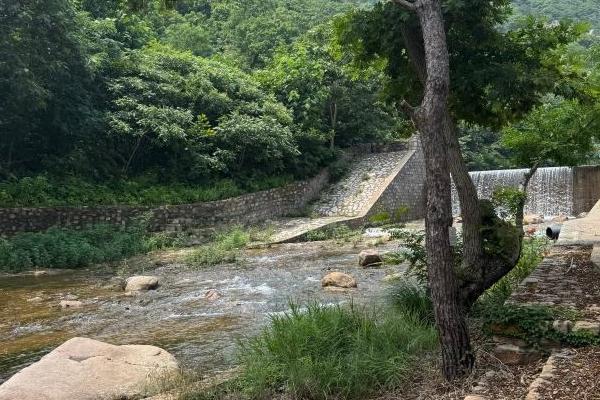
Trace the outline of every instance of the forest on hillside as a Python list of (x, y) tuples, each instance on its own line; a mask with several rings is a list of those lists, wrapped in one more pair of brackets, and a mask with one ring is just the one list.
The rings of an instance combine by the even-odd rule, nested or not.
[[(411, 86), (392, 78), (386, 61), (381, 58), (362, 63), (350, 43), (342, 43), (342, 33), (354, 12), (369, 9), (377, 2), (353, 0), (270, 0), (266, 1), (200, 0), (28, 0), (19, 2), (0, 0), (0, 133), (0, 206), (83, 204), (157, 204), (213, 200), (270, 187), (311, 176), (327, 165), (336, 175), (344, 171), (339, 149), (361, 142), (383, 142), (411, 135), (413, 128), (399, 108), (398, 95)], [(514, 166), (509, 149), (500, 142), (503, 127), (490, 121), (465, 122), (462, 126), (462, 142), (470, 168), (479, 169)], [(574, 75), (587, 74), (589, 82), (596, 82), (599, 58), (594, 36), (588, 36), (585, 42), (572, 43), (545, 55), (547, 64), (566, 57)], [(597, 18), (590, 0), (557, 15), (577, 19)], [(511, 8), (505, 0), (498, 0), (497, 30), (507, 19)], [(520, 13), (536, 13), (537, 6), (551, 1), (517, 1)], [(529, 34), (542, 28), (531, 21), (520, 23)]]
[(514, 6), (518, 14), (523, 15), (532, 15), (538, 17), (544, 17), (553, 20), (568, 19), (574, 21), (588, 22), (597, 31), (600, 27), (600, 3), (596, 0), (571, 0), (567, 1), (559, 0), (513, 0)]

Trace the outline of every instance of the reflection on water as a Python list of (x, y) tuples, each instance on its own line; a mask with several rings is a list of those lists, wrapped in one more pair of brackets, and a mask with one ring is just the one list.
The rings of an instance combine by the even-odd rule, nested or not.
[[(290, 299), (297, 302), (317, 301), (326, 305), (351, 301), (365, 303), (381, 299), (384, 286), (381, 281), (386, 272), (382, 269), (362, 269), (357, 266), (357, 249), (348, 244), (341, 245), (323, 242), (279, 245), (268, 249), (250, 250), (244, 264), (220, 266), (196, 271), (180, 264), (168, 264), (150, 272), (160, 278), (161, 285), (158, 290), (131, 297), (107, 285), (115, 273), (109, 270), (71, 271), (36, 277), (29, 275), (0, 277), (0, 381), (39, 358), (57, 345), (74, 336), (83, 336), (118, 344), (151, 344), (163, 347), (174, 354), (182, 363), (209, 373), (229, 368), (235, 361), (236, 344), (239, 339), (256, 333), (268, 320), (268, 314), (287, 310)], [(330, 270), (346, 271), (354, 275), (359, 283), (359, 288), (345, 293), (323, 291), (320, 286), (320, 278)], [(84, 303), (84, 308), (65, 311), (57, 306), (63, 299), (77, 299)], [(204, 298), (209, 289), (215, 289), (221, 297), (213, 301)], [(393, 249), (395, 244), (386, 244), (384, 248)]]

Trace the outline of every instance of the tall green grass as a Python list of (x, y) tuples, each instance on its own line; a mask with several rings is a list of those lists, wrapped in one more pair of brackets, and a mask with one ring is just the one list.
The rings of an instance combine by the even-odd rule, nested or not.
[(416, 317), (425, 324), (434, 324), (433, 304), (426, 288), (415, 281), (406, 279), (402, 279), (394, 283), (389, 293), (390, 302), (399, 312), (407, 313)]
[(105, 262), (114, 261), (138, 254), (161, 248), (173, 246), (178, 243), (178, 238), (163, 234), (155, 234), (147, 233), (142, 223), (137, 223), (126, 227), (121, 227), (105, 224), (92, 226), (81, 230), (77, 230), (62, 228), (51, 228), (44, 232), (28, 233), (23, 233), (7, 238), (0, 238), (0, 271), (7, 272), (17, 272), (34, 268), (77, 268)]
[(359, 399), (399, 387), (410, 379), (420, 356), (438, 347), (435, 329), (409, 314), (390, 311), (375, 313), (356, 307), (325, 307), (314, 304), (304, 309), (294, 306), (286, 314), (273, 316), (270, 325), (259, 335), (241, 345), (241, 376), (221, 389), (185, 396), (186, 399), (270, 399), (274, 398), (323, 400), (328, 399)]
[(250, 241), (252, 237), (250, 232), (240, 227), (235, 227), (226, 231), (216, 234), (211, 242), (196, 248), (189, 254), (186, 261), (194, 266), (202, 267), (215, 265), (225, 263), (232, 263), (238, 261), (241, 255), (241, 251)]
[(322, 229), (313, 230), (308, 232), (304, 235), (304, 239), (307, 241), (341, 240), (343, 241), (347, 241), (361, 237), (362, 230), (358, 229), (353, 229), (348, 226), (349, 225), (343, 224), (326, 227)]

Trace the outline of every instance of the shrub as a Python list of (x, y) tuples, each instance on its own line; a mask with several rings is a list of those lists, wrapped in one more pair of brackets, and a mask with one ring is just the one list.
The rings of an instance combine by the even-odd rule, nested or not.
[(239, 384), (250, 399), (265, 398), (282, 389), (294, 399), (328, 399), (333, 398), (358, 399), (380, 391), (394, 389), (406, 381), (419, 355), (436, 347), (437, 342), (435, 330), (410, 314), (388, 311), (378, 315), (353, 306), (346, 308), (340, 306), (328, 307), (312, 304), (305, 311), (294, 305), (288, 313), (273, 316), (270, 325), (257, 337), (243, 344), (241, 348), (242, 375)]
[(129, 180), (117, 180), (103, 183), (89, 182), (79, 178), (71, 178), (61, 179), (40, 175), (38, 176), (0, 182), (0, 207), (22, 207), (119, 205), (149, 205), (180, 204), (211, 201), (238, 196), (245, 193), (269, 189), (282, 186), (292, 181), (292, 177), (288, 175), (269, 177), (260, 177), (256, 176), (235, 181), (228, 179), (216, 180), (204, 185), (193, 185), (180, 183), (164, 184), (155, 184), (151, 178), (140, 178)]
[(223, 263), (233, 263), (239, 259), (241, 251), (250, 241), (251, 237), (250, 233), (239, 227), (235, 227), (231, 229), (217, 234), (210, 243), (201, 246), (193, 250), (186, 260), (194, 266), (211, 266)]
[(0, 271), (15, 272), (33, 268), (77, 268), (99, 263), (119, 260), (134, 255), (161, 248), (173, 246), (178, 244), (178, 238), (164, 234), (150, 234), (145, 231), (143, 222), (141, 221), (126, 227), (119, 227), (105, 224), (95, 225), (79, 230), (60, 228), (51, 228), (44, 232), (18, 234), (9, 238), (0, 239)]

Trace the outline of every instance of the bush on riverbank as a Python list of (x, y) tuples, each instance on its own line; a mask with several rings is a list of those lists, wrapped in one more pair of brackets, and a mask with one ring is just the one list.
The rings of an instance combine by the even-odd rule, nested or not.
[(273, 316), (271, 323), (259, 336), (242, 344), (240, 351), (242, 371), (240, 377), (219, 388), (184, 395), (183, 399), (261, 399), (276, 398), (307, 399), (330, 399), (335, 398), (356, 399), (399, 387), (410, 378), (418, 357), (437, 348), (437, 336), (433, 327), (420, 321), (418, 317), (390, 310), (377, 314), (355, 307), (325, 307), (318, 305), (312, 305), (305, 309), (294, 306), (286, 314)]
[(176, 245), (178, 239), (163, 233), (154, 234), (146, 232), (145, 227), (141, 221), (126, 227), (119, 227), (105, 224), (92, 226), (81, 230), (76, 230), (61, 228), (51, 228), (44, 232), (28, 233), (23, 233), (7, 238), (0, 238), (0, 271), (7, 272), (17, 272), (37, 268), (76, 268), (104, 262), (115, 261), (131, 256), (157, 249)]
[(55, 179), (41, 175), (0, 182), (0, 207), (26, 207), (71, 206), (124, 205), (138, 205), (147, 206), (169, 204), (181, 204), (212, 201), (238, 196), (247, 193), (265, 190), (285, 185), (294, 179), (290, 176), (283, 176), (255, 178), (237, 182), (225, 179), (204, 185), (175, 184), (161, 185), (148, 180), (141, 179), (133, 180), (122, 180), (101, 184), (86, 181), (79, 178)]
[(227, 263), (233, 263), (241, 260), (242, 250), (251, 242), (268, 242), (274, 231), (272, 226), (257, 228), (245, 228), (241, 226), (235, 226), (215, 234), (209, 243), (205, 244), (194, 249), (188, 256), (186, 261), (192, 265), (198, 267), (204, 267)]

